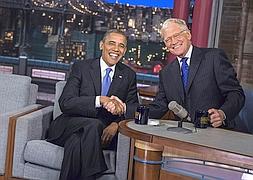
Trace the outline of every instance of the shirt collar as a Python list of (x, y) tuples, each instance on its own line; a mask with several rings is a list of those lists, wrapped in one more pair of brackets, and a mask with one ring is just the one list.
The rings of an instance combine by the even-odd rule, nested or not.
[(101, 72), (104, 72), (107, 68), (111, 68), (113, 73), (115, 70), (115, 66), (117, 65), (109, 66), (105, 63), (105, 62), (101, 56), (100, 61)]
[[(189, 62), (193, 49), (193, 47), (191, 44), (185, 56), (183, 56), (188, 58), (187, 61)], [(179, 64), (182, 58), (177, 56), (177, 57)]]

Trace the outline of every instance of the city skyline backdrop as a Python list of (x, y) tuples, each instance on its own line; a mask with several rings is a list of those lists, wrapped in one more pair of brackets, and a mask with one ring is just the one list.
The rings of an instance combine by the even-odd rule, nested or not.
[[(100, 11), (100, 13), (91, 12), (87, 13), (81, 13), (81, 11), (68, 11), (69, 8), (78, 7), (85, 9), (81, 4), (68, 3), (65, 7), (67, 10), (60, 13), (58, 8), (64, 4), (42, 4), (40, 0), (33, 0), (28, 9), (17, 10), (10, 8), (0, 8), (0, 11), (8, 16), (4, 18), (0, 17), (0, 24), (4, 27), (0, 31), (2, 42), (0, 45), (0, 55), (11, 56), (16, 57), (21, 54), (27, 56), (28, 58), (65, 63), (69, 64), (76, 60), (81, 60), (93, 58), (100, 56), (100, 51), (98, 45), (104, 33), (109, 29), (119, 29), (125, 32), (129, 39), (128, 50), (122, 61), (134, 67), (138, 71), (157, 74), (159, 70), (166, 62), (166, 50), (160, 37), (159, 30), (163, 21), (172, 16), (172, 8), (173, 1), (159, 1), (159, 4), (155, 1), (147, 1), (145, 6), (140, 6), (125, 4), (125, 2), (132, 3), (136, 3), (141, 1), (122, 1), (111, 4), (113, 2), (102, 4), (92, 0), (86, 2), (85, 6), (90, 9), (95, 9)], [(163, 6), (167, 2), (171, 9), (155, 7), (153, 6)], [(107, 7), (107, 11), (103, 10)], [(158, 65), (158, 68), (153, 68)]]

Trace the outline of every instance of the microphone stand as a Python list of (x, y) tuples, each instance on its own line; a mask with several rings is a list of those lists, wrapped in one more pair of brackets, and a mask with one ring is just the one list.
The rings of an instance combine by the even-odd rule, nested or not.
[(177, 132), (185, 134), (192, 133), (192, 130), (185, 128), (182, 127), (184, 119), (185, 121), (186, 119), (185, 118), (183, 119), (180, 119), (178, 122), (178, 126), (176, 127), (168, 127), (167, 129), (168, 131)]
[(179, 120), (181, 121), (178, 121), (178, 127), (181, 128), (182, 128), (183, 120)]

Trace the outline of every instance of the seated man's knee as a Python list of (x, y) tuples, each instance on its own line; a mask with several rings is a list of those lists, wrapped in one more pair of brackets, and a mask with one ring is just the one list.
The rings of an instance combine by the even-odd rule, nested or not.
[(101, 130), (105, 128), (105, 126), (100, 120), (93, 118), (95, 119), (89, 119), (89, 125), (91, 128), (100, 129), (101, 129)]

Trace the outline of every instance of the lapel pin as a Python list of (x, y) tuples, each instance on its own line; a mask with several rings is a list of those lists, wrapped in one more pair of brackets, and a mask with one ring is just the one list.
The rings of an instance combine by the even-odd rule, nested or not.
[(122, 79), (122, 76), (121, 75), (117, 76), (121, 79)]

